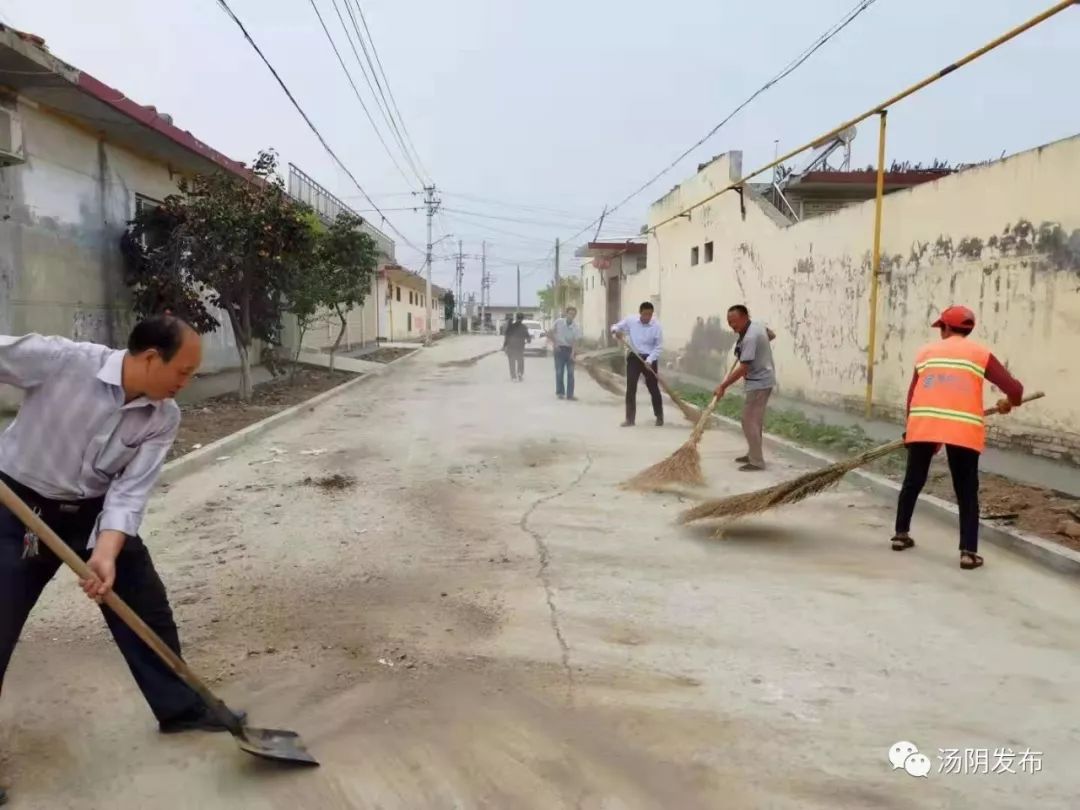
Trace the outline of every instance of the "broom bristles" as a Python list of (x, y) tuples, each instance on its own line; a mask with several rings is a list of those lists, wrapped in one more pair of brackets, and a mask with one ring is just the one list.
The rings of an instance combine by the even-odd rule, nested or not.
[(599, 385), (608, 392), (618, 396), (624, 396), (624, 391), (615, 381), (615, 375), (597, 366), (593, 363), (589, 362), (584, 364), (587, 371), (592, 379)]
[(643, 491), (659, 491), (671, 485), (703, 486), (705, 482), (701, 467), (700, 456), (695, 442), (687, 442), (666, 459), (644, 470), (622, 484), (622, 488)]
[(794, 504), (834, 486), (849, 472), (897, 450), (905, 446), (902, 439), (867, 451), (859, 455), (773, 486), (759, 490), (704, 502), (686, 511), (679, 516), (679, 522), (684, 524), (705, 519), (732, 519), (758, 513), (776, 507)]
[(500, 353), (503, 349), (496, 349), (468, 358), (462, 360), (448, 361), (440, 363), (439, 366), (443, 368), (455, 368), (466, 367), (475, 365), (478, 361), (494, 354)]

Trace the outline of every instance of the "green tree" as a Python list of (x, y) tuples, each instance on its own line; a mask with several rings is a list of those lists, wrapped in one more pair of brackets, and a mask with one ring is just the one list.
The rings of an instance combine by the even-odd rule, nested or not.
[(318, 237), (316, 251), (318, 272), (322, 278), (322, 304), (336, 314), (340, 324), (339, 332), (330, 353), (330, 370), (334, 371), (336, 354), (346, 332), (348, 313), (354, 308), (363, 304), (371, 285), (372, 277), (377, 268), (378, 254), (377, 245), (373, 237), (361, 229), (362, 219), (350, 213), (342, 212), (324, 233)]
[(556, 295), (554, 281), (537, 292), (541, 309), (555, 316), (563, 309), (569, 306), (580, 306), (582, 297), (580, 279), (572, 277), (562, 277), (559, 282), (558, 295)]
[(143, 211), (131, 222), (122, 246), (128, 259), (128, 283), (132, 287), (136, 312), (143, 317), (169, 308), (204, 333), (219, 326), (207, 305), (223, 309), (232, 327), (241, 366), (240, 397), (246, 401), (252, 396), (251, 353), (255, 340), (273, 346), (280, 344), (282, 320), (290, 285), (296, 273), (315, 264), (316, 236), (310, 225), (306, 208), (289, 199), (277, 170), (277, 157), (273, 151), (261, 151), (247, 179), (223, 172), (197, 176), (180, 182), (180, 194), (168, 197), (158, 211)]

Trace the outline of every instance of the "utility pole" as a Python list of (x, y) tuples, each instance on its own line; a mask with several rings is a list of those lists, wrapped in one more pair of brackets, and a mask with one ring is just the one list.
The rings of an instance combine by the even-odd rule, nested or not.
[(464, 311), (463, 288), (464, 259), (462, 249), (462, 240), (459, 239), (459, 248), (457, 257), (456, 272), (456, 304), (455, 309), (457, 314), (456, 323), (456, 332), (460, 335), (462, 331), (462, 319)]
[(486, 329), (486, 307), (489, 285), (489, 281), (486, 268), (486, 241), (482, 241), (482, 253), (481, 257), (482, 265), (481, 290), (480, 313), (480, 326), (482, 332)]
[(552, 318), (556, 317), (559, 306), (560, 270), (559, 271), (560, 261), (560, 241), (557, 237), (555, 244), (554, 279), (554, 284), (552, 294), (552, 309), (553, 307)]
[(426, 315), (424, 346), (430, 346), (432, 341), (432, 332), (431, 328), (432, 320), (432, 225), (433, 217), (441, 201), (435, 197), (436, 189), (434, 185), (424, 186), (424, 202), (426, 210), (427, 220), (426, 265), (426, 293), (425, 297)]
[(518, 265), (516, 269), (516, 282), (517, 286), (516, 305), (516, 310), (521, 311), (521, 282), (520, 265)]

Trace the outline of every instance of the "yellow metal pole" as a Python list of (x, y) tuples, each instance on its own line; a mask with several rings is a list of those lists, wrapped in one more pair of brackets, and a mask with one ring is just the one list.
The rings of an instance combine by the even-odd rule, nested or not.
[(731, 190), (744, 186), (746, 182), (823, 141), (829, 140), (845, 130), (896, 104), (900, 101), (982, 56), (1072, 6), (1080, 4), (1080, 0), (1061, 0), (1043, 12), (1003, 34), (990, 42), (863, 113), (839, 125), (823, 135), (791, 151), (736, 181), (710, 194), (701, 200), (655, 224), (649, 229), (654, 232), (659, 228)]
[(870, 418), (872, 414), (873, 388), (875, 360), (879, 282), (881, 255), (881, 235), (885, 171), (885, 152), (887, 121), (887, 110), (882, 110), (879, 114), (879, 136), (872, 260), (870, 285), (869, 326), (865, 403), (865, 417)]

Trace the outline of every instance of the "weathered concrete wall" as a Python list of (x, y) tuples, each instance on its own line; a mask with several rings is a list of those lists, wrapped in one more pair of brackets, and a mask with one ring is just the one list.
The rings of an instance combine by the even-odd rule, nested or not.
[[(134, 215), (136, 194), (159, 200), (176, 191), (179, 178), (165, 166), (140, 157), (30, 103), (11, 100), (22, 120), (27, 163), (0, 169), (0, 333), (13, 334), (36, 332), (122, 346), (133, 319), (123, 275), (119, 240), (128, 220)], [(203, 371), (211, 372), (238, 364), (230, 327), (205, 339)]]
[[(874, 401), (879, 410), (896, 414), (903, 404), (916, 349), (935, 335), (929, 326), (938, 310), (954, 302), (974, 308), (980, 321), (975, 337), (988, 344), (1031, 389), (1045, 389), (1048, 398), (997, 423), (995, 439), (1048, 455), (1080, 457), (1080, 378), (1075, 372), (1080, 350), (1080, 216), (1075, 188), (1080, 180), (1080, 136), (890, 195), (884, 201), (883, 254)], [(692, 365), (696, 372), (718, 379), (730, 364), (732, 337), (721, 320), (729, 304), (744, 303), (779, 332), (774, 348), (783, 393), (830, 405), (859, 406), (865, 392), (870, 268), (874, 205), (872, 201), (790, 226), (770, 204), (747, 191), (744, 211), (737, 192), (729, 192), (663, 227), (650, 239), (648, 270), (624, 281), (623, 307), (656, 296), (670, 360)], [(655, 224), (730, 182), (740, 171), (737, 153), (719, 158), (652, 206), (649, 224)], [(714, 262), (690, 268), (690, 249), (714, 242)]]

